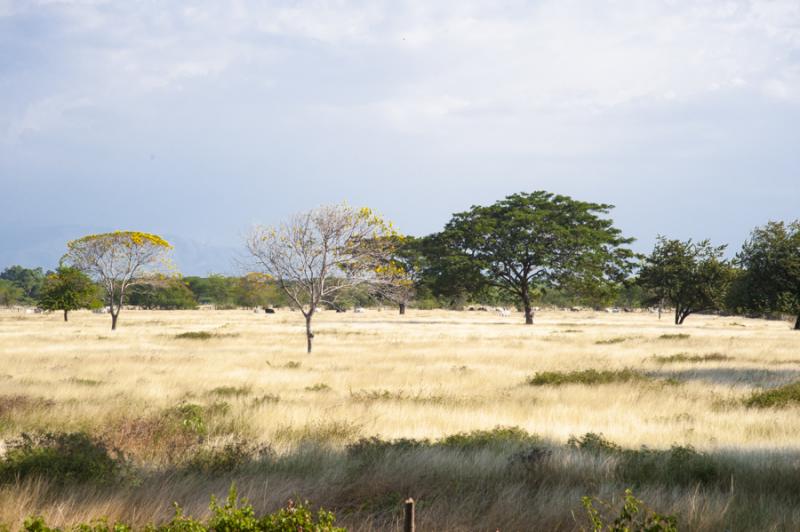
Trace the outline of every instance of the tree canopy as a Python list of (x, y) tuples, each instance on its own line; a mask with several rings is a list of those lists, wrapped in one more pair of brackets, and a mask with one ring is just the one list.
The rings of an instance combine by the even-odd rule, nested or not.
[(376, 270), (391, 258), (393, 237), (400, 236), (388, 222), (368, 208), (357, 209), (344, 204), (324, 206), (295, 216), (277, 227), (255, 227), (246, 241), (247, 250), (259, 268), (277, 282), (293, 306), (301, 311), (306, 321), (307, 352), (311, 352), (313, 335), (311, 324), (313, 315), (322, 304), (336, 306), (336, 299), (347, 290), (377, 280)]
[(726, 293), (733, 276), (731, 266), (722, 258), (726, 246), (713, 246), (707, 239), (696, 243), (691, 240), (683, 241), (658, 236), (657, 242), (651, 254), (647, 256), (640, 271), (639, 278), (641, 285), (651, 291), (659, 301), (667, 300), (675, 306), (675, 324), (681, 324), (692, 313), (719, 309), (723, 307)]
[(532, 300), (537, 290), (572, 283), (585, 285), (598, 285), (622, 280), (632, 265), (633, 253), (626, 247), (632, 240), (621, 235), (621, 231), (613, 226), (613, 220), (603, 217), (614, 207), (610, 205), (584, 202), (542, 191), (511, 195), (489, 206), (474, 206), (468, 211), (454, 214), (442, 232), (435, 237), (446, 255), (448, 262), (456, 265), (470, 275), (480, 275), (487, 283), (509, 291), (518, 297), (525, 311), (526, 324), (533, 324)]
[(761, 312), (779, 311), (796, 315), (795, 329), (800, 330), (800, 219), (789, 224), (771, 221), (762, 227), (755, 228), (736, 257), (736, 262), (744, 270), (739, 282), (740, 305), (746, 309)]
[(105, 291), (112, 319), (112, 330), (116, 329), (118, 316), (123, 304), (126, 290), (129, 286), (156, 279), (171, 267), (167, 254), (173, 247), (160, 236), (148, 233), (129, 231), (117, 231), (109, 233), (90, 235), (69, 242), (67, 252), (62, 259), (62, 263), (79, 269), (101, 284)]
[(46, 310), (63, 310), (64, 321), (68, 321), (68, 311), (102, 305), (99, 298), (98, 288), (87, 275), (74, 267), (61, 266), (54, 272), (48, 274), (42, 286), (38, 302), (39, 307)]

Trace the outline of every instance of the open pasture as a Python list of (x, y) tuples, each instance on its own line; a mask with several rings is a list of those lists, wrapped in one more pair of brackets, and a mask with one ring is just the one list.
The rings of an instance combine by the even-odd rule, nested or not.
[[(747, 402), (753, 393), (800, 381), (800, 337), (786, 322), (692, 315), (681, 328), (650, 313), (539, 312), (534, 326), (523, 326), (520, 314), (504, 317), (485, 312), (471, 312), (371, 310), (361, 314), (324, 312), (315, 317), (315, 353), (306, 355), (303, 317), (285, 309), (271, 316), (250, 311), (125, 311), (120, 315), (120, 328), (112, 333), (108, 316), (75, 311), (67, 324), (59, 316), (0, 312), (0, 439), (7, 441), (29, 432), (85, 432), (124, 454), (129, 468), (124, 479), (100, 485), (89, 481), (65, 486), (48, 479), (15, 479), (0, 486), (0, 523), (17, 526), (26, 515), (41, 513), (53, 524), (68, 524), (102, 515), (141, 524), (170, 518), (175, 500), (194, 515), (204, 515), (210, 493), (223, 494), (233, 480), (257, 508), (272, 509), (296, 494), (336, 512), (339, 524), (359, 530), (399, 527), (400, 503), (407, 495), (419, 499), (418, 520), (421, 530), (574, 530), (587, 525), (580, 502), (582, 494), (612, 499), (629, 486), (654, 509), (678, 515), (682, 530), (776, 530), (800, 528), (800, 409), (792, 402), (764, 408)], [(688, 455), (669, 451), (674, 446), (691, 447)], [(603, 435), (595, 446), (586, 433)]]

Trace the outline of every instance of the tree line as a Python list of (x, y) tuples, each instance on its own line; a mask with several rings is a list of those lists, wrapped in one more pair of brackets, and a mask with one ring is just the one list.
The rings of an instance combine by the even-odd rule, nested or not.
[(567, 196), (537, 191), (510, 195), (490, 205), (476, 206), (454, 215), (441, 231), (424, 237), (404, 236), (374, 211), (342, 205), (323, 206), (291, 217), (275, 227), (254, 227), (245, 242), (251, 272), (242, 276), (179, 277), (169, 263), (170, 244), (157, 235), (125, 231), (87, 236), (68, 243), (68, 249), (55, 273), (13, 266), (0, 274), (0, 304), (35, 301), (43, 308), (69, 311), (101, 303), (110, 309), (114, 329), (123, 303), (150, 308), (190, 308), (209, 303), (222, 307), (290, 306), (301, 311), (305, 319), (309, 352), (313, 340), (312, 319), (319, 309), (392, 302), (403, 314), (407, 306), (461, 308), (469, 302), (517, 307), (528, 325), (533, 323), (536, 305), (651, 306), (674, 309), (674, 322), (681, 325), (691, 313), (719, 311), (760, 315), (780, 313), (795, 315), (795, 328), (800, 330), (800, 222), (770, 221), (754, 230), (733, 258), (725, 258), (726, 246), (703, 241), (671, 239), (660, 235), (651, 253), (642, 256), (629, 249), (633, 239), (624, 236), (609, 216), (614, 206), (577, 200)]

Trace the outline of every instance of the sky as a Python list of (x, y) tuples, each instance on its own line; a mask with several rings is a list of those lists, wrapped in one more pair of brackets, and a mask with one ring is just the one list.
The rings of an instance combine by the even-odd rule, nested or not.
[(422, 235), (438, 231), (454, 213), (522, 191), (547, 190), (584, 200), (614, 204), (615, 223), (646, 252), (658, 233), (674, 238), (705, 238), (737, 248), (752, 228), (769, 220), (800, 218), (800, 3), (796, 0), (553, 0), (523, 1), (428, 0), (212, 2), (0, 0), (0, 223), (8, 228), (73, 226), (139, 230), (178, 235), (210, 244), (239, 247), (252, 224), (276, 224), (289, 214), (340, 200), (377, 209), (406, 234)]

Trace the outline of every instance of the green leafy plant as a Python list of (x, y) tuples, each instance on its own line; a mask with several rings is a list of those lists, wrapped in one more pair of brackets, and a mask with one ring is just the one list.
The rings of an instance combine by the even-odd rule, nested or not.
[[(677, 532), (677, 517), (669, 515), (662, 515), (648, 508), (642, 500), (636, 498), (630, 489), (626, 489), (623, 504), (616, 517), (613, 505), (596, 498), (586, 496), (582, 498), (582, 503), (587, 513), (591, 528), (581, 528), (585, 531), (590, 530), (594, 532)], [(595, 502), (601, 507), (602, 511), (595, 507)]]

